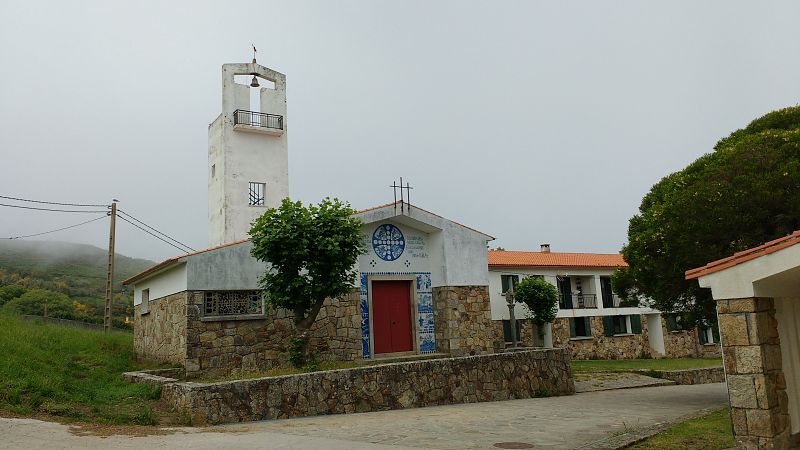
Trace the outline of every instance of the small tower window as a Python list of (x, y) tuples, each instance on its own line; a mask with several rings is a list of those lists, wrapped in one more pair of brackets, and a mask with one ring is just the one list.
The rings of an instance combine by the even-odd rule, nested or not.
[(214, 163), (211, 167), (211, 178), (214, 179), (215, 177), (215, 165)]
[(249, 206), (264, 206), (265, 204), (264, 193), (265, 195), (265, 183), (255, 182), (249, 182)]

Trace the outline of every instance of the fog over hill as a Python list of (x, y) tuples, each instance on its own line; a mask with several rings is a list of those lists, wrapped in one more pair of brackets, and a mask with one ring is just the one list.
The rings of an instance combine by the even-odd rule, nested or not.
[[(60, 282), (69, 285), (71, 295), (103, 296), (106, 275), (107, 250), (90, 245), (57, 241), (38, 241), (6, 240), (0, 242), (0, 284), (8, 283), (12, 278), (38, 280), (45, 283)], [(131, 258), (118, 253), (115, 257), (115, 291), (121, 290), (121, 281), (152, 266), (155, 262), (145, 259)]]

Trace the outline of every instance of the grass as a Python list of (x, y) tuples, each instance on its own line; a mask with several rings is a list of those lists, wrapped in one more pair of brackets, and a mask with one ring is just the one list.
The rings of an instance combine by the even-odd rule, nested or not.
[[(225, 377), (209, 378), (201, 378), (193, 381), (201, 383), (205, 383), (240, 380), (269, 377), (273, 377), (298, 374), (312, 372), (301, 368), (297, 368), (289, 367), (287, 368), (278, 368), (267, 370), (240, 372)], [(313, 372), (330, 370), (345, 369), (365, 366), (353, 361), (325, 361), (319, 363)]]
[(577, 374), (584, 373), (615, 372), (622, 372), (638, 370), (679, 370), (700, 368), (719, 367), (723, 366), (721, 358), (677, 358), (675, 359), (644, 359), (622, 360), (573, 360), (571, 363), (573, 373)]
[(55, 416), (68, 419), (105, 424), (128, 424), (151, 425), (158, 422), (158, 415), (153, 407), (160, 394), (159, 387), (128, 383), (121, 378), (122, 372), (146, 368), (135, 362), (131, 333), (118, 332), (104, 333), (100, 331), (65, 327), (40, 322), (26, 321), (13, 315), (0, 315), (0, 385), (0, 410), (23, 416)]
[(710, 414), (678, 424), (664, 431), (629, 448), (639, 450), (716, 450), (734, 447), (735, 443), (732, 432), (729, 409), (725, 408)]

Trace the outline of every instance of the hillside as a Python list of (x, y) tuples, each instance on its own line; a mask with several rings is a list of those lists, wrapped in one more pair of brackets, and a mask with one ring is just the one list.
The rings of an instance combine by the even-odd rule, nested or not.
[(125, 382), (121, 376), (122, 372), (142, 369), (144, 365), (136, 362), (130, 333), (119, 332), (108, 333), (23, 320), (15, 316), (0, 313), (0, 367), (0, 413), (47, 416), (109, 424), (139, 424), (148, 425), (158, 423), (159, 418), (154, 408), (160, 392), (159, 388)]
[[(90, 322), (102, 322), (104, 311), (107, 251), (90, 245), (51, 241), (0, 241), (0, 308), (9, 313), (43, 315), (47, 304), (49, 316)], [(153, 261), (131, 258), (117, 253), (115, 262), (114, 295), (112, 311), (116, 326), (130, 327), (124, 323), (133, 315), (132, 294), (122, 290), (121, 281), (154, 265)]]
[[(89, 245), (55, 241), (20, 241), (0, 241), (0, 285), (13, 284), (21, 284), (27, 287), (38, 287), (58, 291), (73, 297), (103, 297), (105, 292), (107, 250)], [(115, 275), (114, 292), (121, 292), (121, 281), (152, 266), (157, 263), (149, 260), (132, 258), (117, 253), (115, 257)]]

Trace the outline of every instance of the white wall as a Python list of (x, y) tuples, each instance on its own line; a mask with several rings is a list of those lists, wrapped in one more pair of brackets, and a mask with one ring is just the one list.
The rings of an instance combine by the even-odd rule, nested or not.
[(486, 239), (473, 231), (448, 221), (444, 224), (444, 228), (442, 232), (444, 265), (443, 285), (450, 286), (488, 285), (488, 276), (487, 271), (488, 263)]
[(800, 432), (800, 297), (783, 297), (775, 298), (776, 316), (780, 342), (782, 361), (782, 368), (786, 382), (786, 390), (788, 398), (788, 409), (790, 417), (791, 430), (792, 434)]
[[(224, 234), (225, 212), (223, 207), (224, 203), (224, 193), (223, 184), (225, 169), (225, 159), (222, 155), (223, 150), (222, 145), (222, 128), (223, 116), (219, 115), (209, 126), (208, 133), (208, 211), (208, 229), (209, 243), (213, 246), (218, 245)], [(212, 177), (212, 165), (215, 169)]]
[[(367, 251), (359, 257), (358, 262), (359, 272), (433, 272), (432, 268), (441, 260), (441, 249), (431, 245), (429, 233), (392, 220), (384, 220), (376, 223), (365, 224), (362, 228), (363, 236)], [(372, 238), (376, 229), (385, 224), (391, 224), (397, 227), (403, 235), (405, 240), (405, 248), (400, 257), (392, 261), (386, 261), (377, 256), (372, 244)], [(434, 277), (432, 273), (432, 282)]]
[[(365, 223), (364, 232), (370, 237), (380, 223), (391, 222), (403, 230), (408, 229), (425, 234), (425, 244), (426, 262), (412, 261), (418, 267), (428, 266), (433, 286), (453, 286), (488, 285), (487, 242), (491, 237), (414, 206), (403, 211), (399, 205), (379, 208), (357, 214)], [(364, 271), (376, 271), (367, 265), (372, 258), (363, 257), (359, 263), (359, 270)], [(394, 270), (405, 266), (392, 263), (387, 265), (380, 262), (378, 257), (377, 262), (382, 267), (388, 267), (395, 271), (410, 271), (408, 270)], [(370, 247), (370, 254), (375, 255)]]
[(267, 265), (257, 260), (251, 256), (252, 243), (248, 241), (243, 243), (228, 246), (187, 257), (187, 286), (189, 290), (254, 290), (259, 288), (258, 281), (267, 269)]
[(187, 268), (185, 263), (179, 263), (164, 271), (154, 275), (133, 285), (134, 295), (134, 305), (141, 304), (141, 291), (145, 289), (149, 289), (149, 300), (154, 300), (169, 295), (187, 290)]
[[(502, 293), (501, 275), (519, 275), (521, 281), (525, 276), (541, 275), (550, 283), (557, 287), (556, 275), (570, 276), (573, 291), (576, 291), (575, 277), (589, 277), (582, 279), (583, 294), (594, 294), (598, 288), (600, 276), (610, 276), (614, 269), (599, 268), (593, 269), (542, 267), (540, 268), (510, 268), (506, 269), (490, 268), (488, 272), (492, 320), (509, 320), (507, 303)], [(625, 315), (651, 313), (655, 311), (649, 308), (628, 307), (624, 308), (602, 308), (602, 293), (596, 292), (598, 308), (574, 309), (560, 309), (557, 318), (611, 315)], [(517, 318), (525, 317), (526, 311), (522, 305), (515, 305), (515, 314)]]
[(650, 348), (656, 352), (660, 353), (661, 355), (665, 355), (664, 332), (661, 319), (661, 314), (650, 314), (646, 316), (647, 318), (647, 325)]
[[(284, 197), (288, 197), (288, 122), (286, 114), (285, 76), (259, 65), (245, 64), (225, 64), (222, 71), (223, 83), (220, 156), (223, 162), (217, 166), (217, 176), (222, 176), (222, 205), (218, 204), (220, 196), (212, 196), (209, 190), (209, 221), (212, 225), (221, 220), (222, 227), (214, 226), (210, 229), (209, 245), (214, 246), (232, 242), (247, 238), (251, 223), (268, 208), (278, 206)], [(250, 110), (250, 86), (235, 83), (234, 76), (253, 73), (276, 83), (274, 89), (260, 87), (261, 101), (261, 112), (283, 116), (283, 134), (273, 135), (243, 131), (234, 129), (233, 112), (237, 109)], [(266, 183), (265, 206), (248, 206), (248, 182)], [(209, 140), (209, 162), (212, 154), (212, 136)]]

